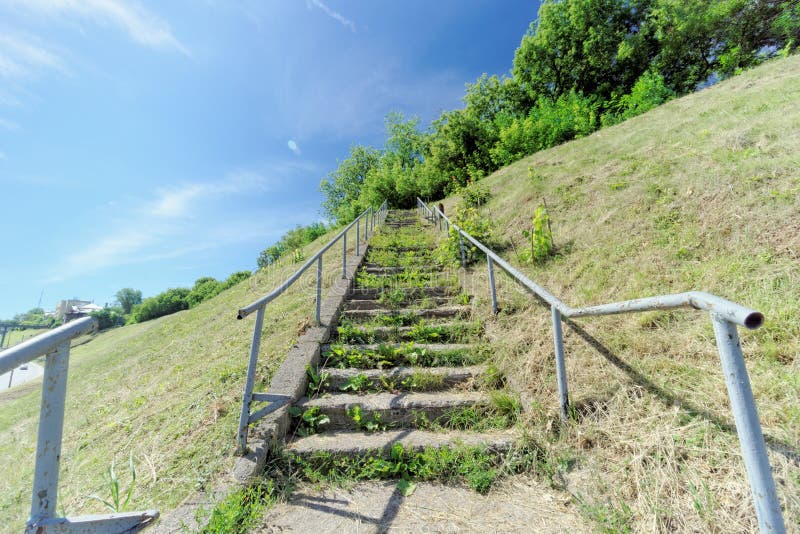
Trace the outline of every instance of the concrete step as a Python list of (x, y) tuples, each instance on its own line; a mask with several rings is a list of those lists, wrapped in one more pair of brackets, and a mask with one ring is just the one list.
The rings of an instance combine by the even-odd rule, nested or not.
[(347, 455), (363, 455), (380, 450), (385, 456), (390, 453), (392, 446), (399, 443), (407, 450), (421, 452), (428, 448), (468, 446), (482, 446), (493, 452), (500, 453), (508, 451), (520, 436), (513, 429), (482, 433), (458, 431), (444, 433), (407, 429), (371, 433), (357, 432), (325, 432), (296, 439), (287, 444), (286, 451), (305, 458), (311, 456), (316, 452)]
[(394, 310), (390, 308), (374, 309), (350, 309), (342, 313), (342, 318), (359, 321), (363, 321), (373, 319), (379, 316), (400, 316), (420, 318), (442, 318), (465, 317), (470, 313), (471, 308), (467, 306), (451, 306), (443, 307), (420, 309), (398, 309)]
[(435, 247), (431, 245), (425, 245), (421, 246), (391, 246), (387, 247), (379, 246), (370, 246), (368, 250), (385, 251), (403, 252), (416, 251), (432, 251)]
[(357, 427), (347, 411), (358, 405), (361, 409), (362, 421), (374, 421), (376, 414), (382, 424), (392, 427), (412, 427), (424, 416), (429, 421), (434, 421), (454, 409), (489, 406), (489, 398), (482, 392), (397, 393), (379, 393), (362, 395), (345, 393), (335, 393), (314, 399), (302, 398), (294, 405), (304, 411), (316, 407), (331, 419), (325, 428), (335, 430), (348, 428), (353, 429)]
[[(419, 349), (431, 352), (454, 350), (459, 350), (476, 349), (480, 346), (476, 344), (454, 344), (414, 343), (410, 346), (415, 349)], [(339, 346), (347, 350), (355, 349), (372, 350), (377, 350), (381, 345), (379, 344), (361, 344), (357, 345), (339, 344)], [(399, 348), (404, 348), (408, 347), (409, 343), (388, 343), (382, 345), (386, 347)], [(322, 344), (321, 348), (322, 354), (329, 350), (332, 344)]]
[[(437, 297), (454, 296), (458, 294), (458, 289), (446, 286), (430, 286), (428, 287), (400, 288), (393, 288), (392, 291), (402, 291), (408, 299), (414, 299), (428, 297)], [(346, 298), (349, 300), (378, 300), (385, 289), (380, 288), (353, 288)]]
[(430, 391), (448, 389), (460, 384), (468, 383), (480, 376), (486, 371), (486, 365), (463, 367), (398, 367), (380, 370), (370, 369), (346, 369), (326, 368), (322, 371), (328, 374), (328, 391), (339, 391), (352, 379), (360, 375), (366, 376), (370, 383), (372, 389), (384, 388), (388, 385), (397, 390), (421, 390)]
[[(473, 329), (471, 323), (446, 322), (444, 323), (429, 323), (426, 325), (437, 330), (421, 339), (419, 335), (415, 336), (418, 342), (433, 342), (468, 341), (464, 336), (474, 338), (480, 336), (480, 332), (472, 332)], [(413, 329), (418, 327), (404, 326), (399, 327), (387, 326), (363, 326), (356, 324), (355, 328), (362, 328), (367, 338), (372, 338), (372, 341), (390, 341), (394, 342), (409, 341), (415, 341), (410, 338)], [(467, 327), (467, 331), (463, 333), (459, 330), (462, 325)]]
[(359, 270), (370, 274), (382, 275), (392, 275), (402, 273), (407, 271), (414, 270), (423, 273), (436, 273), (443, 272), (443, 269), (436, 265), (426, 264), (427, 265), (409, 266), (374, 266), (366, 265)]
[[(387, 308), (385, 303), (378, 300), (361, 299), (359, 300), (352, 300), (344, 302), (344, 311), (355, 310), (394, 310), (394, 308)], [(428, 297), (425, 299), (417, 299), (401, 302), (399, 304), (412, 306), (421, 304), (437, 306), (445, 306), (454, 304), (452, 297)]]

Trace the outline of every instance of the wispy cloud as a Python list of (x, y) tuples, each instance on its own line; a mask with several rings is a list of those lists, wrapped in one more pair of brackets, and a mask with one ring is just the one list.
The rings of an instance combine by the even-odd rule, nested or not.
[(235, 194), (242, 194), (250, 192), (262, 192), (270, 189), (270, 181), (259, 174), (249, 171), (237, 171), (228, 175), (225, 179), (218, 182), (184, 184), (176, 188), (162, 189), (158, 190), (156, 198), (146, 206), (145, 211), (147, 215), (161, 218), (180, 218), (191, 214), (195, 203), (202, 199), (218, 195)]
[(5, 119), (1, 117), (0, 118), (0, 129), (4, 129), (9, 131), (13, 131), (18, 129), (19, 128), (18, 124), (10, 120)]
[(41, 70), (53, 69), (65, 72), (66, 70), (60, 57), (51, 51), (36, 38), (32, 36), (5, 34), (0, 34), (0, 77), (9, 78), (15, 78), (28, 77)]
[(174, 36), (168, 23), (140, 5), (120, 0), (0, 0), (6, 4), (15, 6), (51, 16), (73, 15), (91, 19), (98, 23), (115, 25), (127, 32), (131, 39), (140, 44), (157, 49), (172, 49), (188, 56), (190, 51)]
[(332, 9), (320, 0), (307, 0), (307, 5), (310, 7), (315, 7), (321, 10), (326, 14), (349, 29), (354, 33), (356, 33), (356, 26), (354, 22)]

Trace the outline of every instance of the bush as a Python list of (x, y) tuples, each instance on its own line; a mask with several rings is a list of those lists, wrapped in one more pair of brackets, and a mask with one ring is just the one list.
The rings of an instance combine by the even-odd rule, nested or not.
[(263, 268), (273, 263), (290, 251), (294, 251), (301, 248), (317, 239), (328, 231), (328, 227), (324, 223), (316, 222), (306, 226), (300, 225), (284, 234), (278, 243), (262, 251), (257, 260), (257, 264), (259, 268)]
[[(451, 220), (465, 232), (485, 245), (491, 247), (493, 233), (491, 220), (481, 215), (475, 207), (462, 207), (456, 209)], [(444, 261), (461, 261), (461, 255), (459, 234), (457, 230), (451, 226), (448, 239), (442, 241), (438, 250), (439, 257)], [(464, 239), (465, 258), (468, 264), (473, 262), (482, 255), (476, 246)]]
[(462, 205), (466, 208), (477, 208), (485, 204), (491, 197), (491, 193), (487, 187), (479, 182), (474, 182), (461, 190), (462, 198)]
[(597, 111), (598, 105), (593, 98), (572, 91), (554, 101), (543, 97), (530, 111), (526, 118), (513, 120), (510, 125), (500, 131), (500, 139), (490, 151), (494, 162), (500, 166), (506, 165), (523, 157), (581, 136), (588, 135), (598, 128)]
[(189, 293), (186, 298), (189, 308), (194, 307), (202, 302), (215, 296), (221, 292), (225, 288), (223, 283), (218, 281), (212, 277), (202, 277), (196, 281), (192, 289)]
[(134, 322), (141, 322), (167, 315), (190, 308), (187, 299), (190, 292), (189, 288), (171, 288), (155, 296), (146, 299), (140, 304), (133, 308), (133, 316)]
[(251, 272), (246, 270), (238, 271), (233, 273), (227, 278), (223, 284), (223, 289), (227, 289), (232, 287), (247, 279), (251, 276)]
[(527, 246), (520, 255), (521, 261), (538, 262), (543, 260), (553, 253), (553, 240), (550, 225), (550, 220), (545, 207), (538, 207), (532, 220), (532, 226), (530, 231), (523, 229), (523, 235), (527, 241)]
[(663, 76), (652, 70), (647, 70), (635, 83), (630, 93), (623, 96), (609, 106), (612, 110), (602, 115), (601, 121), (604, 127), (615, 124), (644, 113), (653, 108), (676, 96), (675, 92), (666, 86)]
[(90, 316), (98, 320), (99, 330), (106, 330), (106, 329), (125, 325), (125, 317), (122, 308), (113, 307), (111, 308), (107, 308), (94, 312), (90, 313)]

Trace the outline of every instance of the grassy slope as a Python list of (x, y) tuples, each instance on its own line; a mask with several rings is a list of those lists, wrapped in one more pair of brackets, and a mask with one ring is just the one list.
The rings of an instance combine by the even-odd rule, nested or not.
[[(131, 451), (134, 455), (138, 476), (131, 510), (156, 508), (167, 512), (194, 490), (211, 482), (214, 477), (230, 469), (253, 322), (252, 318), (236, 321), (235, 310), (269, 291), (299, 266), (286, 260), (191, 310), (163, 318), (102, 333), (71, 351), (59, 504), (68, 514), (104, 513), (103, 504), (87, 498), (94, 493), (108, 500), (110, 494), (102, 475), (114, 459), (124, 489), (128, 486), (127, 458)], [(20, 532), (29, 512), (41, 380), (0, 395), (0, 472), (10, 475), (0, 476), (0, 514), (4, 519), (0, 531)], [(268, 307), (261, 347), (259, 387), (264, 386), (301, 330), (313, 316), (315, 273), (314, 269)], [(327, 288), (341, 272), (341, 249), (336, 247), (324, 255)], [(331, 233), (305, 248), (307, 256), (332, 237)]]
[[(788, 526), (800, 522), (800, 169), (800, 55), (772, 62), (706, 90), (675, 100), (646, 114), (590, 136), (528, 157), (484, 179), (494, 196), (484, 210), (504, 239), (510, 236), (518, 249), (536, 206), (546, 199), (560, 256), (541, 266), (524, 266), (523, 271), (571, 305), (581, 306), (694, 289), (708, 291), (762, 311), (768, 320), (762, 330), (741, 333), (761, 420), (772, 446), (770, 452)], [(708, 315), (689, 311), (576, 320), (578, 325), (605, 347), (606, 356), (568, 327), (565, 332), (570, 393), (579, 410), (580, 422), (558, 432), (552, 431), (556, 400), (549, 312), (521, 294), (510, 280), (501, 275), (501, 303), (506, 309), (488, 329), (503, 347), (504, 364), (533, 404), (530, 431), (551, 447), (553, 464), (564, 470), (566, 487), (584, 503), (583, 511), (602, 526), (640, 530), (756, 531), (753, 511)], [(486, 295), (484, 272), (477, 272), (473, 293)], [(450, 197), (445, 203), (451, 212), (459, 199)], [(514, 261), (514, 246), (501, 253)]]

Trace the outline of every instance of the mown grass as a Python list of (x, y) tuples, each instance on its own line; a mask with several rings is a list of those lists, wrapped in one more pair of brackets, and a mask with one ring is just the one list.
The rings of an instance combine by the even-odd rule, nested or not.
[[(767, 323), (758, 331), (739, 330), (787, 526), (800, 524), (800, 216), (800, 56), (770, 62), (709, 89), (676, 100), (632, 120), (519, 161), (484, 179), (493, 196), (481, 212), (493, 221), (495, 234), (507, 236), (509, 246), (501, 253), (533, 279), (573, 307), (697, 289), (710, 292), (764, 312)], [(757, 524), (708, 315), (688, 310), (576, 320), (565, 325), (567, 369), (574, 410), (572, 423), (559, 424), (549, 312), (502, 274), (497, 274), (501, 315), (490, 319), (485, 268), (479, 267), (461, 284), (471, 294), (507, 377), (524, 395), (530, 434), (556, 452), (578, 459), (559, 475), (586, 515), (605, 531), (755, 531)], [(536, 207), (547, 202), (557, 254), (541, 264), (524, 263), (516, 256)], [(447, 213), (461, 200), (454, 196), (445, 201)]]
[(47, 331), (43, 329), (25, 329), (23, 330), (9, 330), (6, 335), (3, 345), (0, 349), (5, 349), (11, 347)]
[[(158, 509), (166, 513), (194, 491), (205, 487), (232, 468), (235, 437), (254, 319), (236, 320), (236, 310), (269, 291), (300, 266), (287, 259), (193, 309), (140, 324), (123, 327), (99, 334), (71, 351), (59, 493), (59, 511), (71, 515), (104, 512), (102, 504), (88, 497), (94, 494), (107, 498), (108, 491), (103, 476), (112, 461), (125, 466), (132, 452), (138, 473), (130, 509)], [(0, 394), (0, 471), (8, 475), (0, 477), (0, 515), (4, 518), (0, 531), (21, 532), (29, 511), (41, 385), (40, 380)], [(315, 271), (305, 275), (266, 310), (256, 388), (264, 388), (296, 338), (313, 319)], [(336, 251), (324, 255), (326, 288), (340, 277), (341, 257)], [(305, 248), (307, 257), (334, 234), (330, 234)]]

